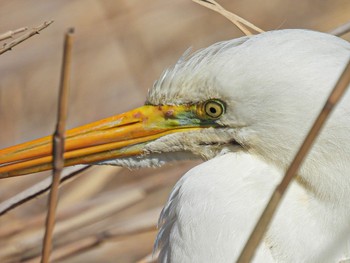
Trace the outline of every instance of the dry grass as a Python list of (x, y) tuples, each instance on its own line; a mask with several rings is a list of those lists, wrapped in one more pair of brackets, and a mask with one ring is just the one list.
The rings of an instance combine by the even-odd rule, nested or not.
[[(9, 72), (0, 82), (0, 122), (4, 128), (0, 135), (0, 143), (4, 146), (47, 134), (52, 127), (54, 118), (50, 108), (57, 96), (47, 90), (50, 85), (55, 87), (58, 80), (55, 76), (60, 57), (52, 54), (58, 53), (60, 40), (64, 27), (75, 25), (78, 30), (76, 51), (73, 55), (76, 65), (73, 69), (71, 117), (68, 121), (68, 126), (73, 126), (122, 111), (142, 103), (145, 91), (163, 68), (173, 62), (192, 43), (203, 46), (227, 38), (239, 36), (231, 26), (217, 16), (186, 1), (171, 2), (161, 1), (145, 4), (128, 1), (107, 1), (83, 3), (76, 1), (43, 4), (50, 17), (54, 17), (58, 26), (55, 30), (29, 46), (30, 52), (20, 49), (1, 57), (0, 72)], [(186, 169), (195, 164), (191, 163), (184, 165), (157, 170), (149, 170), (133, 172), (137, 177), (124, 169), (108, 167), (84, 169), (84, 174), (78, 173), (65, 177), (74, 179), (61, 187), (61, 201), (57, 216), (57, 224), (53, 237), (54, 250), (51, 258), (55, 262), (149, 262), (156, 230), (155, 226), (160, 210), (173, 184)], [(25, 178), (3, 180), (0, 189), (0, 211), (7, 212), (13, 207), (23, 203), (21, 207), (0, 218), (0, 262), (39, 262), (40, 256), (44, 219), (47, 182), (38, 183), (34, 188), (28, 188), (42, 178), (35, 175)], [(285, 9), (276, 1), (267, 1), (263, 7), (249, 1), (220, 1), (228, 10), (236, 10), (253, 18), (255, 23), (266, 29), (277, 28), (285, 18), (280, 14), (287, 14), (288, 20), (282, 27), (305, 27), (326, 31), (345, 21), (347, 3), (339, 0), (328, 5), (317, 1), (297, 7), (297, 11), (307, 12), (302, 15), (293, 11), (293, 1), (284, 1)], [(4, 6), (2, 10), (27, 10), (18, 13), (18, 21), (23, 17), (41, 17), (42, 11), (29, 7), (33, 4), (29, 1), (25, 4), (20, 2)], [(229, 17), (227, 11), (211, 0), (217, 10)], [(242, 27), (243, 21), (234, 16), (234, 21)], [(23, 81), (16, 82), (18, 74), (24, 77)], [(18, 34), (20, 29), (6, 35)], [(8, 25), (6, 30), (19, 26)], [(11, 73), (20, 67), (21, 72)], [(41, 88), (36, 91), (38, 82)], [(3, 14), (4, 21), (9, 18)], [(22, 190), (22, 195), (15, 195)], [(49, 62), (44, 60), (49, 57)]]
[(241, 17), (227, 10), (215, 1), (211, 0), (192, 0), (192, 1), (201, 5), (216, 12), (217, 12), (231, 21), (239, 30), (246, 35), (253, 35), (253, 33), (249, 30), (252, 29), (259, 33), (265, 32), (263, 30), (248, 21)]
[(47, 21), (40, 25), (31, 29), (28, 33), (22, 34), (15, 38), (14, 37), (19, 34), (27, 30), (29, 28), (25, 27), (12, 31), (7, 31), (7, 32), (0, 35), (0, 41), (2, 41), (10, 38), (14, 39), (9, 43), (4, 43), (1, 49), (0, 50), (0, 55), (6, 52), (11, 50), (16, 46), (21, 43), (27, 40), (33, 36), (39, 34), (39, 32), (46, 28), (51, 24), (54, 22), (52, 21)]
[(45, 232), (43, 242), (43, 246), (41, 258), (41, 262), (45, 263), (49, 262), (52, 248), (52, 235), (56, 219), (56, 211), (58, 200), (58, 190), (61, 179), (61, 174), (64, 167), (64, 157), (63, 157), (65, 149), (65, 131), (68, 107), (68, 100), (69, 86), (71, 71), (72, 50), (74, 29), (70, 28), (65, 35), (64, 45), (63, 60), (62, 64), (60, 86), (58, 98), (58, 108), (56, 128), (52, 138), (53, 151), (52, 149), (53, 160), (52, 165), (53, 169), (52, 176), (52, 183), (50, 189), (48, 200), (48, 209), (45, 226)]

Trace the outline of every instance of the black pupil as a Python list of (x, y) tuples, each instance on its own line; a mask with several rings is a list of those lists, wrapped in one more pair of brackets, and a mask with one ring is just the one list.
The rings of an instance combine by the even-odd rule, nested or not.
[(212, 107), (209, 108), (211, 109), (209, 109), (212, 114), (218, 113), (217, 112), (216, 108)]

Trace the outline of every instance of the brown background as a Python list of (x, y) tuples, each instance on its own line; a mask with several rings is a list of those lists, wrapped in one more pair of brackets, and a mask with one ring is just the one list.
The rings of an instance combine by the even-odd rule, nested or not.
[[(0, 57), (0, 148), (53, 133), (56, 116), (57, 96), (62, 52), (63, 34), (67, 28), (73, 26), (76, 30), (73, 54), (73, 76), (71, 82), (68, 128), (90, 122), (122, 112), (143, 104), (147, 92), (164, 68), (176, 62), (177, 58), (191, 45), (195, 50), (219, 41), (237, 37), (242, 35), (231, 23), (221, 16), (188, 0), (156, 0), (152, 1), (120, 0), (68, 0), (54, 1), (32, 0), (1, 0), (0, 5), (0, 33), (25, 26), (33, 27), (47, 20), (56, 20), (51, 26), (29, 40)], [(55, 247), (64, 250), (79, 244), (79, 240), (95, 240), (106, 229), (126, 229), (131, 223), (131, 229), (144, 221), (149, 225), (155, 225), (159, 211), (175, 181), (195, 163), (185, 163), (156, 170), (148, 169), (133, 172), (118, 168), (94, 169), (62, 188), (60, 211), (72, 209), (73, 214), (60, 221), (64, 222), (77, 216), (79, 204), (95, 200), (100, 196), (111, 191), (110, 197), (104, 204), (117, 198), (126, 198), (113, 193), (126, 185), (131, 189), (143, 189), (141, 197), (129, 202), (124, 209), (107, 209), (108, 213), (97, 216), (91, 222), (79, 224), (55, 239), (64, 243)], [(223, 1), (219, 3), (265, 30), (288, 28), (304, 28), (322, 31), (329, 31), (350, 19), (350, 0), (314, 0), (306, 1), (284, 0), (247, 0)], [(34, 257), (34, 263), (40, 250), (41, 222), (46, 205), (46, 195), (32, 201), (0, 218), (0, 262), (16, 262)], [(67, 257), (58, 262), (134, 262), (150, 254), (156, 230), (144, 230), (106, 240), (97, 246), (93, 245), (83, 252)], [(45, 177), (46, 173), (19, 178), (0, 180), (0, 203)], [(97, 209), (101, 204), (90, 205), (88, 211), (98, 215)], [(144, 185), (155, 183), (162, 186), (145, 190)], [(3, 232), (12, 228), (17, 230), (8, 234)], [(34, 244), (32, 249), (25, 247), (28, 242)]]

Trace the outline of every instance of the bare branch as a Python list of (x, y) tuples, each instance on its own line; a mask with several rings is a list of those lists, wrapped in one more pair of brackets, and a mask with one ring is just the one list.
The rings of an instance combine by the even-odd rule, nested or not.
[[(59, 222), (58, 232), (55, 231), (56, 243), (57, 247), (52, 254), (52, 261), (81, 253), (83, 251), (78, 244), (83, 243), (83, 240), (95, 239), (97, 242), (92, 246), (97, 246), (104, 242), (121, 240), (129, 238), (133, 236), (148, 232), (153, 232), (157, 231), (156, 222), (162, 207), (157, 207), (138, 214), (131, 218), (126, 218), (118, 222), (114, 225), (101, 225), (100, 228), (94, 231), (89, 231), (87, 228), (91, 223), (95, 223), (105, 218), (117, 213), (130, 206), (141, 201), (146, 197), (145, 193), (140, 192), (139, 189), (131, 189), (124, 193), (120, 192), (122, 199), (116, 198), (111, 200), (111, 203), (105, 202), (101, 203), (102, 211), (99, 205), (92, 206), (90, 210), (79, 215), (77, 219), (71, 218), (67, 219), (67, 222)], [(29, 242), (28, 238), (25, 242), (29, 247), (20, 249), (17, 253), (34, 258), (29, 262), (38, 262), (36, 239), (31, 238)], [(17, 256), (13, 254), (7, 257), (14, 259)], [(78, 230), (82, 226), (86, 228)], [(20, 242), (17, 247), (21, 246)], [(83, 215), (86, 214), (87, 218)]]
[[(73, 203), (77, 203), (82, 202), (89, 199), (94, 196), (102, 190), (109, 182), (115, 178), (116, 173), (122, 170), (122, 167), (114, 166), (102, 165), (104, 166), (95, 166), (94, 172), (85, 175), (83, 179), (72, 188), (67, 190), (64, 195), (60, 197), (60, 206), (64, 207)], [(98, 173), (98, 176), (95, 175)]]
[[(101, 242), (98, 237), (96, 237), (92, 236), (92, 237), (85, 238), (71, 244), (69, 244), (61, 248), (59, 248), (53, 253), (52, 258), (52, 262), (56, 262), (74, 255), (81, 253), (90, 249), (94, 248), (100, 244)], [(25, 262), (28, 263), (37, 263), (39, 259), (37, 257)]]
[(257, 32), (261, 33), (264, 32), (264, 31), (253, 24), (233, 13), (228, 11), (225, 9), (215, 1), (213, 0), (191, 0), (194, 2), (201, 5), (206, 7), (222, 15), (231, 21), (235, 25), (246, 35), (253, 35), (253, 34), (248, 28), (252, 29)]
[(29, 28), (25, 27), (23, 27), (18, 29), (11, 31), (13, 30), (9, 31), (8, 31), (0, 35), (0, 41), (6, 40), (7, 39), (12, 38), (17, 34), (21, 33), (27, 30)]
[(261, 240), (286, 190), (300, 167), (318, 135), (330, 114), (349, 86), (350, 80), (350, 59), (338, 81), (313, 125), (297, 153), (294, 159), (287, 170), (280, 184), (276, 188), (268, 204), (267, 205), (243, 249), (237, 262), (241, 263), (250, 262), (254, 255), (255, 251)]
[(47, 27), (54, 22), (52, 21), (48, 21), (46, 22), (45, 22), (41, 25), (32, 29), (31, 31), (17, 38), (13, 41), (8, 44), (4, 44), (2, 48), (0, 50), (0, 55), (10, 50), (17, 45), (28, 39), (33, 36), (37, 34), (39, 34), (39, 32)]
[(52, 244), (52, 235), (55, 222), (56, 210), (58, 199), (58, 189), (61, 175), (64, 165), (64, 161), (63, 156), (64, 152), (65, 126), (67, 113), (69, 81), (71, 68), (71, 58), (73, 39), (72, 35), (74, 31), (73, 29), (69, 29), (65, 36), (63, 60), (61, 75), (58, 109), (58, 115), (55, 133), (53, 136), (53, 172), (51, 190), (49, 196), (48, 214), (47, 215), (45, 233), (44, 238), (41, 262), (45, 263), (49, 262)]
[[(46, 193), (50, 188), (52, 180), (52, 178), (47, 178), (20, 193), (1, 203), (0, 204), (0, 216), (1, 216), (12, 210), (17, 207), (28, 202), (29, 201), (38, 197)], [(60, 182), (60, 184), (61, 184), (69, 179), (81, 174), (85, 171), (90, 168), (90, 166), (86, 166), (86, 167), (79, 169), (76, 170), (62, 175)]]
[(332, 34), (340, 37), (341, 36), (342, 36), (350, 32), (350, 21), (348, 21), (348, 22), (330, 31), (329, 30), (329, 34)]

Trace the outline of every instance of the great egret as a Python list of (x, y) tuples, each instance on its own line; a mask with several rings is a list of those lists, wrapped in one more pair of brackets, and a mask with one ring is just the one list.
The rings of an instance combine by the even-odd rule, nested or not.
[[(183, 58), (173, 67), (165, 71), (160, 79), (149, 92), (146, 105), (126, 113), (67, 131), (65, 165), (87, 163), (118, 165), (134, 168), (138, 167), (159, 166), (170, 161), (192, 158), (214, 159), (199, 165), (186, 175), (175, 187), (161, 217), (161, 228), (158, 240), (162, 262), (232, 262), (236, 257), (267, 199), (273, 186), (287, 167), (350, 57), (350, 43), (328, 34), (304, 30), (280, 30), (218, 43)], [(262, 244), (256, 258), (256, 262), (334, 262), (348, 256), (347, 245), (349, 238), (350, 203), (348, 199), (350, 166), (350, 97), (347, 93), (322, 132), (289, 191)], [(8, 177), (51, 169), (51, 136), (0, 150), (0, 177)]]

